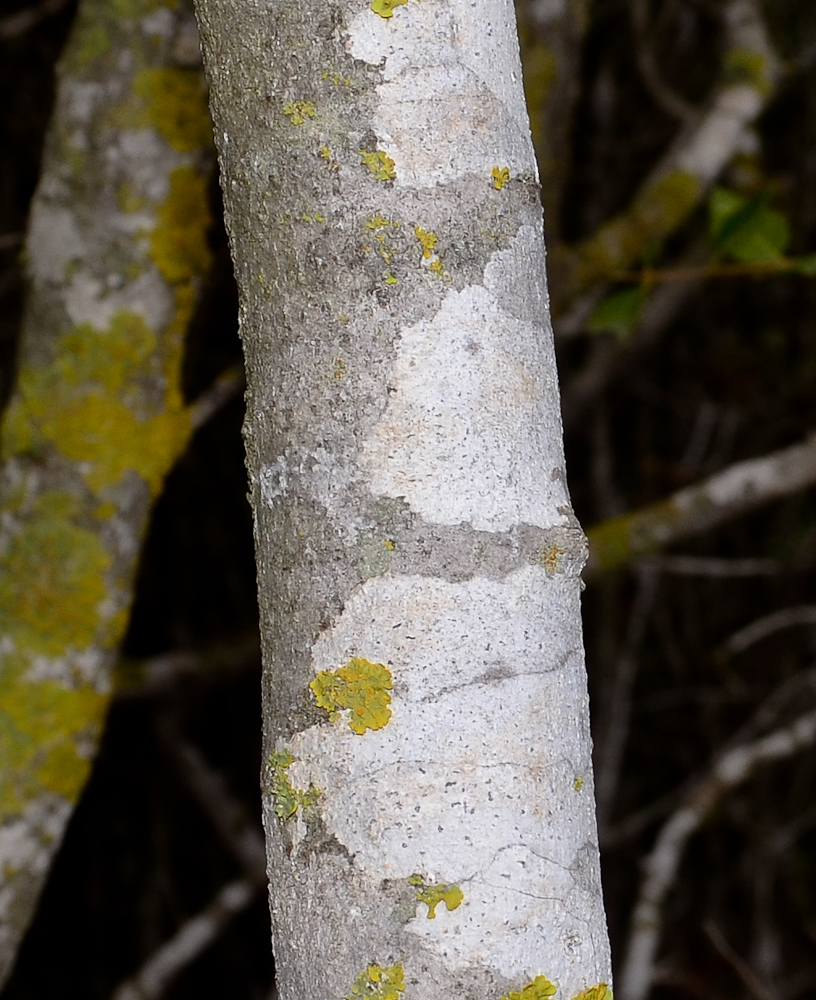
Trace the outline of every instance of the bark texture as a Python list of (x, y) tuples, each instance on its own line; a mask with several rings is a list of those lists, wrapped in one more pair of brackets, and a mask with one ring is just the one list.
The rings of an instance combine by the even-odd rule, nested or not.
[(30, 287), (20, 348), (18, 382), (5, 417), (0, 448), (0, 985), (6, 978), (94, 756), (110, 696), (112, 666), (127, 623), (138, 556), (152, 503), (177, 456), (185, 449), (194, 422), (180, 392), (184, 334), (194, 306), (197, 283), (209, 266), (207, 176), (215, 162), (194, 19), (184, 6), (152, 0), (84, 0), (59, 70), (57, 99), (26, 243)]
[(263, 795), (279, 988), (285, 1000), (352, 997), (475, 998), (607, 996), (610, 970), (599, 877), (579, 599), (585, 540), (572, 512), (566, 487), (536, 169), (524, 102), (512, 5), (504, 2), (336, 0), (315, 8), (292, 3), (201, 0), (198, 8), (241, 310), (248, 390), (245, 434), (255, 528), (263, 643), (266, 767)]

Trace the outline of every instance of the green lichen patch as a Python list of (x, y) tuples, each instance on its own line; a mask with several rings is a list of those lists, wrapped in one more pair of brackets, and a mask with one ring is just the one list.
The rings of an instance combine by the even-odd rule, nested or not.
[(573, 782), (573, 786), (575, 791), (579, 792), (583, 790), (585, 780), (583, 776), (576, 776)]
[(135, 75), (133, 89), (137, 104), (130, 116), (132, 120), (129, 124), (138, 127), (154, 127), (174, 150), (180, 152), (191, 152), (200, 148), (206, 148), (212, 141), (212, 128), (207, 105), (206, 90), (202, 74), (198, 70), (162, 67), (142, 69)]
[(372, 152), (361, 150), (358, 152), (361, 157), (363, 164), (377, 180), (386, 181), (394, 180), (396, 177), (395, 161), (384, 152), (379, 150)]
[(383, 728), (388, 722), (392, 714), (389, 706), (391, 699), (389, 692), (392, 687), (392, 676), (388, 667), (380, 663), (374, 663), (364, 658), (354, 657), (344, 666), (335, 671), (320, 671), (310, 685), (318, 706), (328, 712), (330, 721), (336, 721), (344, 710), (351, 710), (348, 719), (351, 730), (362, 736), (367, 729), (376, 730)]
[(758, 52), (744, 48), (736, 47), (726, 52), (723, 62), (723, 77), (726, 84), (735, 85), (744, 83), (756, 87), (762, 95), (767, 95), (770, 91), (772, 84), (768, 59)]
[(45, 791), (60, 795), (75, 802), (89, 774), (90, 762), (77, 748), (77, 739), (85, 741), (98, 739), (108, 701), (107, 697), (88, 686), (69, 688), (55, 681), (25, 680), (21, 657), (10, 664), (7, 656), (3, 665), (3, 684), (0, 693), (0, 758), (4, 762), (0, 774), (0, 820), (20, 813), (27, 803)]
[(299, 126), (304, 124), (307, 119), (313, 119), (316, 114), (316, 107), (311, 101), (292, 101), (283, 105), (283, 114), (288, 118), (292, 125)]
[(285, 748), (270, 754), (268, 761), (271, 772), (271, 785), (270, 790), (275, 802), (274, 808), (276, 815), (283, 819), (287, 819), (293, 816), (299, 808), (305, 809), (314, 805), (320, 794), (319, 790), (313, 786), (306, 790), (295, 789), (291, 783), (288, 774), (288, 769), (295, 759), (289, 749)]
[(434, 919), (436, 915), (436, 909), (439, 904), (444, 902), (448, 911), (456, 910), (464, 899), (464, 894), (458, 885), (440, 883), (427, 885), (421, 875), (413, 875), (408, 880), (410, 884), (419, 887), (416, 895), (417, 901), (427, 904), (427, 919)]
[(508, 167), (504, 167), (494, 166), (491, 172), (493, 186), (497, 191), (502, 189), (510, 182), (510, 172)]
[(372, 963), (357, 977), (346, 1000), (357, 1000), (357, 998), (366, 998), (366, 1000), (399, 1000), (399, 996), (405, 989), (403, 968), (401, 964), (384, 967)]
[(613, 992), (606, 983), (601, 983), (582, 991), (572, 998), (572, 1000), (613, 1000)]
[(212, 256), (207, 239), (211, 221), (206, 180), (191, 167), (179, 167), (171, 172), (169, 194), (158, 210), (156, 225), (151, 235), (151, 257), (167, 282), (174, 285), (189, 281), (206, 273), (210, 268)]
[(371, 4), (371, 10), (383, 18), (389, 18), (393, 17), (393, 10), (397, 7), (407, 3), (407, 0), (374, 0)]
[(59, 656), (69, 649), (84, 649), (94, 641), (99, 624), (99, 609), (106, 596), (105, 575), (112, 561), (96, 534), (75, 524), (80, 505), (74, 496), (63, 491), (42, 494), (26, 514), (3, 554), (0, 576), (0, 633), (10, 637), (19, 655), (24, 651), (30, 655)]
[(49, 365), (22, 369), (18, 381), (18, 391), (6, 417), (0, 449), (4, 457), (25, 452), (34, 453), (50, 446), (78, 465), (89, 487), (97, 493), (117, 483), (129, 469), (143, 477), (155, 495), (168, 469), (185, 445), (190, 433), (189, 416), (182, 404), (175, 371), (168, 380), (167, 408), (158, 412), (145, 390), (144, 379), (151, 375), (162, 378), (161, 363), (156, 336), (141, 316), (123, 310), (114, 315), (108, 328), (100, 330), (88, 324), (80, 324), (58, 338), (55, 360)]
[(546, 1000), (554, 995), (557, 991), (557, 986), (541, 974), (519, 991), (512, 991), (501, 998), (501, 1000)]

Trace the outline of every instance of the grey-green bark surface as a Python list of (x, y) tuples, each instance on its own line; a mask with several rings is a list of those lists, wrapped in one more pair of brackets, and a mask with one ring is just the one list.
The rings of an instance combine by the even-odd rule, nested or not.
[(288, 1000), (357, 996), (496, 999), (529, 988), (524, 997), (585, 995), (600, 1000), (608, 994), (609, 956), (600, 890), (579, 600), (585, 541), (572, 513), (566, 488), (536, 172), (523, 98), (512, 7), (508, 3), (413, 0), (398, 7), (348, 0), (318, 6), (201, 0), (198, 9), (240, 303), (248, 389), (245, 434), (255, 528), (264, 666), (264, 797), (275, 952), (281, 995)]

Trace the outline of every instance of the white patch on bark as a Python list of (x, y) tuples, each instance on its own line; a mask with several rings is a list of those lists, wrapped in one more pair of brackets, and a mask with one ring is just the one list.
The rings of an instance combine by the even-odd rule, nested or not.
[(41, 199), (35, 199), (32, 206), (26, 243), (27, 254), (31, 275), (35, 283), (45, 283), (62, 284), (66, 279), (68, 266), (75, 260), (81, 260), (86, 255), (86, 246), (71, 210), (50, 206)]
[[(441, 904), (432, 922), (421, 905), (407, 929), (439, 954), (453, 970), (484, 962), (520, 984), (543, 972), (560, 985), (560, 995), (569, 996), (607, 974), (608, 958), (597, 866), (586, 846), (595, 842), (586, 699), (577, 611), (578, 580), (561, 576), (549, 578), (541, 567), (527, 566), (499, 581), (477, 578), (458, 584), (431, 578), (388, 575), (370, 580), (353, 594), (334, 629), (322, 635), (313, 647), (314, 671), (338, 669), (354, 655), (387, 664), (393, 675), (392, 716), (385, 728), (356, 736), (344, 720), (312, 727), (293, 738), (290, 776), (294, 786), (320, 788), (319, 808), (329, 831), (346, 846), (377, 892), (377, 882), (420, 873), (428, 879), (458, 884), (466, 897), (460, 907), (448, 913)], [(574, 789), (576, 775), (587, 780), (582, 792)]]
[(383, 83), (377, 87), (378, 102), (373, 125), (382, 149), (396, 161), (396, 186), (431, 187), (470, 174), (483, 174), (488, 185), (493, 166), (509, 167), (512, 173), (537, 172), (521, 85), (521, 67), (513, 12), (501, 9), (509, 0), (424, 0), (399, 7), (390, 19), (381, 18), (366, 6), (349, 24), (347, 49), (351, 55), (372, 65), (383, 66)]
[(565, 484), (558, 397), (551, 331), (544, 323), (544, 302), (526, 307), (516, 285), (540, 286), (541, 276), (535, 273), (541, 235), (532, 227), (524, 226), (508, 250), (494, 254), (485, 271), (485, 285), (449, 291), (434, 318), (403, 329), (389, 380), (390, 396), (383, 416), (362, 446), (359, 459), (374, 494), (402, 498), (428, 522), (451, 525), (469, 521), (476, 530), (504, 531), (521, 522), (545, 528), (566, 521), (559, 509), (570, 505)]
[(33, 885), (36, 879), (43, 877), (49, 866), (56, 846), (61, 839), (73, 808), (71, 803), (53, 794), (48, 794), (26, 804), (23, 815), (0, 826), (0, 955), (8, 955), (15, 944), (18, 932), (14, 908), (19, 905), (20, 889), (16, 876), (20, 873)]
[(158, 331), (170, 322), (174, 309), (173, 293), (154, 268), (150, 267), (134, 281), (115, 291), (103, 287), (102, 283), (84, 271), (77, 273), (64, 293), (65, 308), (70, 320), (76, 325), (86, 323), (101, 331), (107, 328), (117, 312), (125, 311), (141, 316), (152, 330)]

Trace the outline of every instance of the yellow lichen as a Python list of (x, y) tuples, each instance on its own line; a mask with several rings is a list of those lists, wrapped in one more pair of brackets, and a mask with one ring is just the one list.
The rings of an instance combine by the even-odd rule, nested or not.
[(288, 747), (271, 753), (268, 760), (271, 773), (270, 790), (274, 800), (274, 811), (281, 819), (287, 819), (294, 815), (299, 808), (305, 809), (314, 805), (319, 797), (320, 791), (312, 785), (308, 790), (295, 789), (291, 783), (288, 774), (288, 768), (294, 761), (294, 757)]
[(601, 983), (582, 991), (573, 997), (572, 1000), (613, 1000), (613, 992), (606, 983)]
[(426, 884), (421, 875), (415, 875), (408, 878), (411, 884), (418, 887), (418, 891), (416, 895), (417, 901), (424, 903), (428, 910), (427, 915), (428, 919), (435, 919), (436, 909), (440, 903), (444, 903), (448, 911), (452, 911), (459, 907), (464, 899), (464, 895), (458, 885), (452, 884)]
[(555, 543), (553, 545), (546, 547), (542, 550), (542, 563), (548, 576), (552, 576), (560, 569), (562, 562), (562, 558), (566, 551)]
[(389, 706), (391, 699), (389, 692), (392, 687), (391, 673), (387, 666), (354, 656), (346, 665), (335, 671), (320, 671), (315, 679), (309, 685), (315, 697), (317, 705), (329, 713), (330, 721), (336, 721), (344, 710), (349, 710), (348, 722), (351, 729), (360, 736), (368, 729), (375, 730), (383, 728), (388, 722), (392, 714)]
[(547, 1000), (557, 992), (557, 986), (541, 974), (519, 991), (512, 991), (501, 998), (501, 1000)]
[(369, 152), (361, 149), (359, 153), (365, 166), (376, 179), (384, 181), (394, 180), (396, 176), (395, 161), (388, 156), (384, 151)]
[(510, 172), (508, 167), (504, 167), (494, 166), (491, 172), (494, 189), (501, 190), (510, 181)]
[(408, 2), (407, 0), (374, 0), (371, 4), (371, 10), (383, 18), (392, 18), (394, 9)]
[(368, 1000), (399, 1000), (399, 995), (405, 990), (403, 968), (400, 964), (387, 967), (371, 964), (357, 977), (346, 1000), (357, 1000), (361, 998)]
[(384, 278), (384, 282), (389, 285), (392, 285), (398, 283), (398, 279), (396, 277), (391, 271), (385, 273)]
[(573, 785), (574, 789), (579, 792), (583, 789), (585, 779), (581, 776), (577, 776), (574, 778)]
[(212, 258), (207, 239), (211, 219), (205, 179), (191, 167), (179, 167), (172, 171), (169, 178), (170, 186), (168, 197), (159, 207), (157, 214), (157, 223), (151, 235), (151, 256), (165, 280), (171, 284), (178, 284), (204, 274), (209, 270)]
[(162, 67), (141, 69), (134, 78), (133, 92), (140, 104), (132, 112), (136, 119), (132, 124), (155, 127), (172, 148), (179, 152), (191, 152), (199, 148), (208, 146), (212, 140), (212, 128), (207, 106), (206, 89), (200, 70)]
[(97, 493), (114, 484), (130, 469), (143, 477), (154, 494), (158, 492), (165, 474), (189, 437), (190, 425), (177, 386), (167, 394), (168, 408), (155, 414), (145, 398), (142, 380), (147, 374), (161, 375), (156, 336), (139, 315), (122, 311), (114, 315), (108, 328), (101, 331), (86, 323), (74, 328), (58, 339), (56, 360), (48, 366), (23, 368), (18, 379), (18, 391), (4, 422), (2, 448), (4, 455), (36, 451), (48, 443), (79, 466), (89, 486)]
[(424, 258), (429, 259), (434, 255), (434, 249), (438, 240), (437, 235), (418, 226), (415, 226), (414, 233), (422, 248)]
[(316, 107), (311, 101), (292, 101), (283, 105), (283, 112), (293, 125), (299, 126), (305, 123), (307, 119), (313, 119), (316, 114)]

